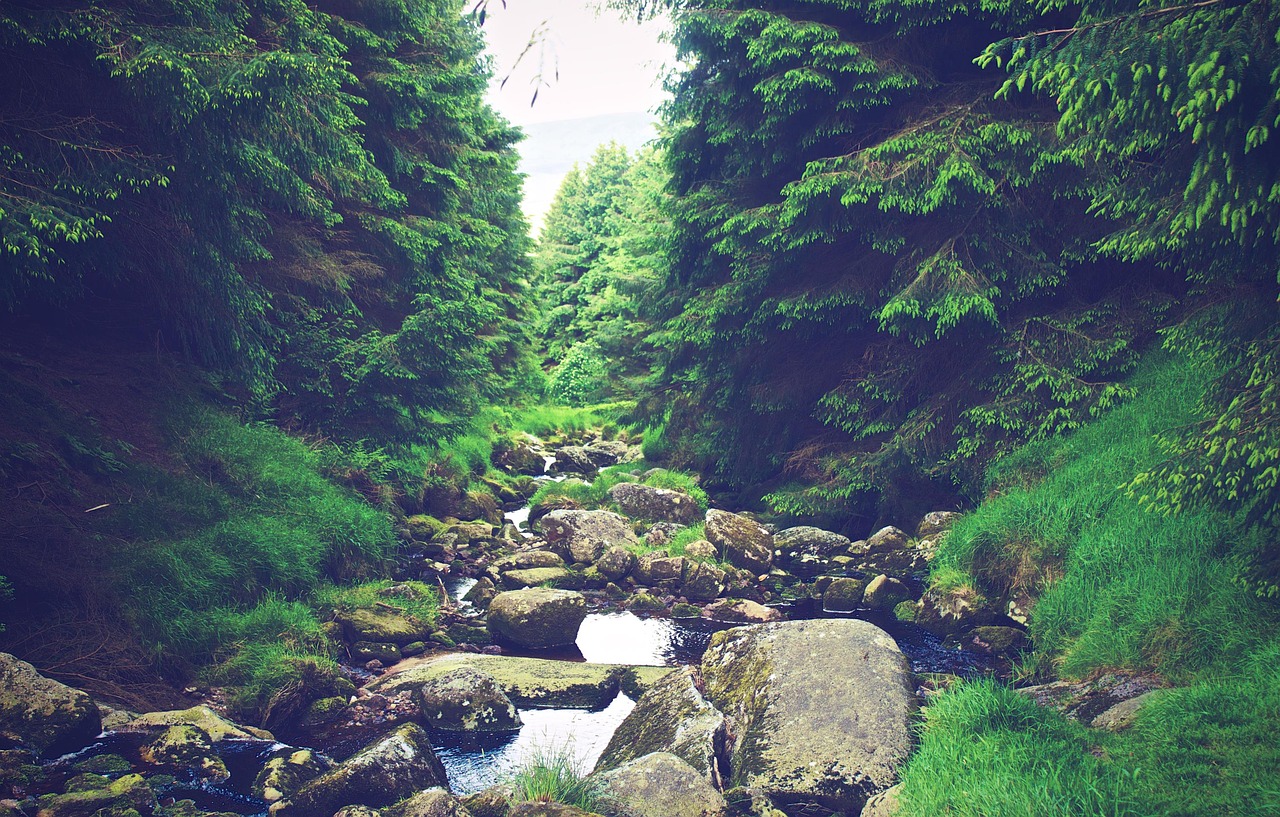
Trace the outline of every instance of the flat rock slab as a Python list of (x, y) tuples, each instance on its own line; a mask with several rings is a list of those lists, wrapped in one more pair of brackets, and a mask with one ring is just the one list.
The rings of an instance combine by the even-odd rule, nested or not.
[(402, 662), (389, 673), (370, 684), (368, 690), (390, 696), (406, 690), (418, 690), (429, 682), (464, 666), (473, 668), (493, 678), (497, 685), (517, 706), (528, 707), (600, 708), (607, 705), (621, 688), (630, 694), (641, 693), (673, 670), (668, 667), (650, 667), (587, 663), (466, 653), (455, 653), (446, 655), (410, 659)]
[(706, 698), (729, 718), (735, 740), (731, 755), (732, 785), (760, 790), (778, 805), (857, 814), (869, 797), (897, 782), (897, 772), (911, 750), (910, 723), (916, 705), (905, 658), (890, 635), (869, 623), (855, 620), (818, 620), (775, 623), (732, 629), (715, 634), (701, 664)]

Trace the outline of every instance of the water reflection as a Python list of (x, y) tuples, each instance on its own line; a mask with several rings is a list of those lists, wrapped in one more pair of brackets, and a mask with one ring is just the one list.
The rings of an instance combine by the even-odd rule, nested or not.
[(577, 646), (587, 662), (635, 665), (661, 665), (672, 666), (698, 663), (714, 632), (732, 625), (719, 624), (700, 619), (641, 618), (629, 612), (608, 612), (588, 615), (578, 631)]
[(605, 709), (595, 712), (571, 709), (541, 709), (519, 710), (525, 726), (513, 736), (484, 740), (438, 733), (433, 738), (433, 745), (447, 772), (450, 790), (459, 795), (469, 795), (507, 779), (532, 757), (562, 750), (571, 752), (578, 769), (584, 773), (592, 769), (618, 726), (634, 707), (634, 701), (621, 692)]

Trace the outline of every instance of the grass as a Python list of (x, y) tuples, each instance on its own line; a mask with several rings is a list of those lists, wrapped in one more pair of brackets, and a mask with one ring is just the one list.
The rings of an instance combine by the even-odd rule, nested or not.
[(570, 746), (538, 746), (533, 749), (523, 766), (515, 772), (507, 782), (514, 787), (517, 801), (554, 802), (575, 807), (588, 812), (596, 811), (600, 801), (598, 790), (584, 775)]
[(1113, 668), (1155, 670), (1180, 686), (1152, 699), (1131, 729), (1117, 734), (1093, 731), (1039, 708), (1014, 691), (989, 682), (962, 683), (925, 710), (920, 748), (904, 770), (901, 817), (941, 814), (964, 815), (1280, 815), (1280, 742), (1274, 728), (1280, 717), (1280, 608), (1257, 597), (1241, 577), (1260, 537), (1272, 536), (1234, 515), (1201, 509), (1170, 517), (1146, 511), (1121, 487), (1164, 456), (1153, 435), (1194, 421), (1200, 393), (1214, 373), (1163, 353), (1149, 357), (1135, 376), (1136, 398), (1070, 436), (1026, 446), (989, 470), (989, 499), (955, 525), (933, 562), (931, 581), (938, 587), (971, 584), (996, 601), (1025, 592), (1037, 598), (1028, 627), (1036, 647), (1023, 671), (1044, 676), (1084, 677)]
[(579, 407), (539, 405), (510, 410), (507, 421), (510, 428), (540, 437), (547, 437), (557, 434), (574, 435), (583, 433), (594, 428), (608, 428), (618, 425), (634, 408), (634, 402), (622, 401)]
[(678, 472), (660, 469), (640, 480), (637, 475), (654, 469), (646, 460), (603, 468), (593, 481), (587, 484), (577, 480), (567, 480), (560, 482), (548, 482), (541, 486), (529, 501), (535, 505), (549, 497), (564, 497), (574, 500), (586, 508), (599, 508), (608, 505), (608, 490), (621, 482), (638, 481), (650, 486), (680, 491), (690, 495), (698, 504), (700, 510), (705, 511), (708, 506), (708, 498), (705, 492), (694, 480), (692, 476)]
[(402, 613), (416, 618), (429, 625), (434, 625), (439, 615), (440, 597), (436, 588), (419, 581), (397, 581), (386, 579), (366, 582), (351, 586), (322, 585), (313, 592), (313, 600), (318, 607), (345, 610), (383, 605), (393, 607)]

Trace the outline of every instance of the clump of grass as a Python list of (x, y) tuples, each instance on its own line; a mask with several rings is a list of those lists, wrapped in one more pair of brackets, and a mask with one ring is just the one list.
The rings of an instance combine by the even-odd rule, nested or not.
[(514, 773), (509, 782), (515, 790), (517, 801), (529, 801), (556, 802), (590, 812), (595, 811), (600, 804), (599, 789), (586, 777), (569, 745), (555, 746), (538, 746), (531, 753), (523, 766)]
[(512, 412), (507, 422), (511, 428), (539, 437), (544, 437), (556, 434), (577, 435), (594, 428), (615, 427), (636, 407), (633, 401), (619, 401), (580, 407), (541, 405), (526, 407)]
[(699, 523), (679, 530), (666, 547), (669, 553), (674, 556), (686, 556), (685, 550), (688, 544), (705, 538), (705, 523)]
[(973, 681), (941, 696), (925, 710), (921, 744), (904, 772), (898, 817), (931, 817), (942, 814), (966, 817), (993, 815), (1040, 815), (1093, 814), (1121, 817), (1144, 815), (1133, 792), (1133, 776), (1126, 768), (1094, 755), (1097, 737), (1077, 724), (1039, 706), (1023, 695), (989, 681)]
[(321, 607), (344, 611), (377, 606), (389, 606), (406, 615), (412, 616), (429, 625), (434, 625), (439, 616), (440, 598), (436, 588), (419, 581), (396, 581), (387, 579), (367, 582), (350, 586), (321, 585), (313, 593), (314, 602)]

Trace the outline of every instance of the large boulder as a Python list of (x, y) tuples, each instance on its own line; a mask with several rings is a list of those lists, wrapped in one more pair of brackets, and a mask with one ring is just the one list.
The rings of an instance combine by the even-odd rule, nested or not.
[(697, 688), (695, 670), (685, 667), (663, 677), (641, 696), (632, 710), (615, 731), (595, 767), (597, 772), (615, 768), (655, 752), (667, 752), (679, 757), (708, 781), (719, 783), (723, 772), (718, 766), (717, 757), (725, 748), (726, 724), (724, 715), (707, 701)]
[(598, 467), (587, 450), (581, 446), (567, 446), (556, 451), (554, 460), (547, 470), (554, 473), (573, 473), (587, 475), (594, 473)]
[(101, 716), (96, 704), (86, 693), (40, 675), (32, 665), (6, 653), (0, 653), (0, 738), (17, 743), (43, 756), (83, 746), (101, 731)]
[(610, 581), (617, 581), (627, 576), (634, 568), (637, 562), (637, 556), (625, 547), (620, 545), (610, 545), (602, 553), (595, 563), (595, 567), (601, 575)]
[(812, 526), (798, 526), (782, 530), (774, 535), (775, 547), (783, 560), (790, 561), (802, 560), (807, 557), (815, 559), (824, 560), (834, 555), (846, 553), (852, 543), (847, 537)]
[(338, 611), (334, 618), (341, 625), (348, 641), (355, 642), (392, 643), (398, 645), (424, 640), (430, 635), (431, 631), (429, 624), (401, 612), (380, 607), (364, 607), (346, 611)]
[(700, 521), (702, 514), (695, 499), (683, 492), (630, 482), (622, 482), (609, 489), (608, 496), (627, 516), (648, 521), (661, 521), (690, 525)]
[(472, 817), (471, 813), (456, 798), (443, 788), (431, 788), (418, 792), (389, 808), (383, 810), (384, 817)]
[(956, 635), (990, 623), (994, 620), (996, 613), (981, 594), (966, 585), (944, 590), (930, 589), (922, 596), (915, 623), (923, 628), (938, 635)]
[(725, 587), (726, 576), (725, 571), (713, 564), (689, 559), (686, 563), (683, 580), (680, 587), (680, 592), (691, 602), (706, 602), (711, 601), (718, 597)]
[(307, 782), (289, 799), (272, 804), (270, 814), (294, 817), (330, 817), (343, 805), (361, 805), (377, 808), (391, 805), (423, 789), (447, 786), (447, 780), (444, 768), (432, 750), (427, 732), (415, 723), (403, 725), (367, 746), (334, 768)]
[(629, 461), (632, 457), (632, 448), (622, 441), (614, 440), (595, 440), (584, 444), (583, 449), (590, 460), (599, 467), (605, 467)]
[(419, 690), (419, 701), (424, 722), (433, 730), (453, 732), (491, 733), (516, 731), (523, 725), (515, 706), (491, 675), (465, 665), (427, 681)]
[[(48, 794), (39, 798), (37, 816), (43, 817), (109, 817), (113, 815), (150, 814), (159, 812), (155, 792), (139, 773), (124, 775), (114, 780), (103, 778), (93, 781), (102, 784), (72, 790), (62, 794)], [(25, 814), (21, 809), (14, 808), (6, 813), (18, 815)], [(5, 813), (5, 806), (0, 806), (0, 813)], [(16, 800), (7, 802), (17, 805)]]
[(685, 558), (677, 556), (670, 556), (662, 551), (651, 551), (640, 556), (632, 573), (634, 580), (641, 584), (651, 586), (667, 583), (674, 587), (683, 579), (685, 567)]
[(725, 813), (726, 804), (723, 796), (705, 777), (678, 756), (664, 752), (645, 755), (620, 767), (594, 775), (592, 779), (599, 787), (599, 795), (610, 817), (718, 817)]
[(490, 603), (488, 611), (488, 627), (494, 637), (516, 646), (538, 649), (575, 644), (578, 630), (587, 613), (585, 597), (574, 591), (543, 588), (528, 588), (497, 594)]
[(725, 557), (730, 563), (759, 575), (768, 573), (772, 566), (774, 543), (773, 537), (755, 521), (747, 517), (716, 509), (706, 511), (705, 533), (707, 538)]
[(241, 740), (248, 739), (275, 740), (271, 733), (261, 729), (236, 724), (220, 715), (208, 706), (200, 705), (184, 710), (170, 710), (149, 712), (132, 719), (119, 728), (123, 731), (136, 731), (157, 732), (164, 731), (175, 725), (191, 725), (199, 728), (215, 743), (227, 740)]
[(635, 544), (638, 540), (628, 521), (620, 515), (607, 511), (556, 510), (549, 513), (541, 520), (541, 528), (549, 544), (574, 562), (593, 563), (600, 557), (605, 548), (611, 545)]
[(856, 620), (811, 620), (735, 628), (715, 634), (702, 661), (705, 697), (729, 718), (735, 741), (731, 752), (732, 785), (758, 790), (793, 814), (805, 808), (857, 815), (868, 798), (894, 784), (911, 748), (911, 722), (916, 703), (905, 659), (890, 635), (869, 623)]

